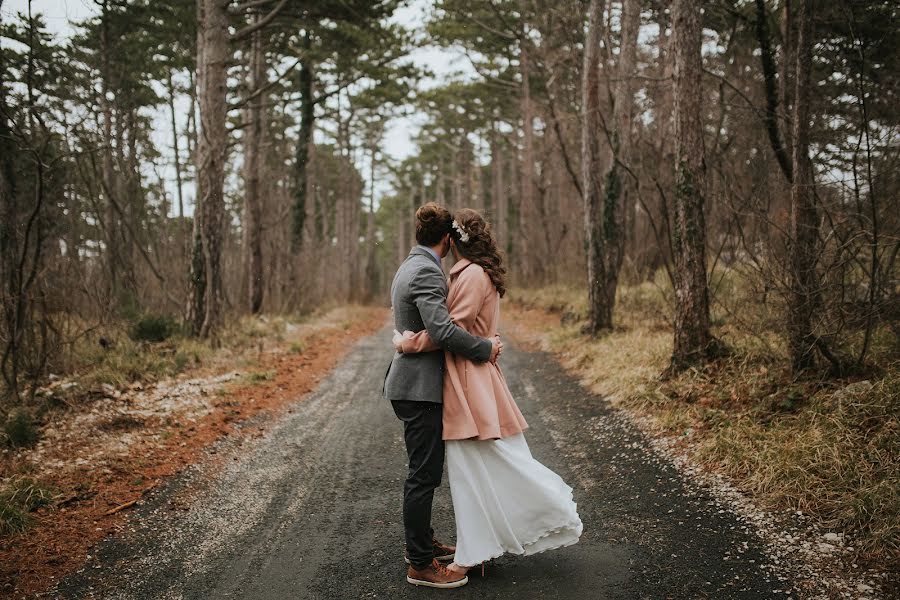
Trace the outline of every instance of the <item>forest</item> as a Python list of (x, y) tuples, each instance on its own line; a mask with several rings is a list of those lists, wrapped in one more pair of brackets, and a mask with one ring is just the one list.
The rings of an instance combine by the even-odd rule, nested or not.
[[(827, 528), (858, 536), (857, 557), (868, 565), (898, 565), (900, 510), (900, 7), (888, 0), (433, 0), (90, 0), (88, 17), (69, 22), (69, 36), (57, 33), (51, 3), (2, 0), (0, 6), (0, 422), (9, 452), (36, 444), (43, 426), (105, 385), (119, 387), (184, 371), (228, 347), (251, 319), (313, 318), (327, 308), (349, 305), (388, 307), (391, 278), (414, 244), (413, 212), (425, 202), (483, 211), (502, 246), (510, 281), (508, 301), (533, 342), (553, 353), (591, 389), (650, 419), (657, 434), (695, 433), (694, 456), (770, 506), (808, 512)], [(398, 157), (388, 143), (399, 126), (411, 132)], [(8, 451), (4, 484), (18, 478)], [(435, 71), (425, 54), (451, 66)], [(59, 381), (80, 381), (66, 394)]]

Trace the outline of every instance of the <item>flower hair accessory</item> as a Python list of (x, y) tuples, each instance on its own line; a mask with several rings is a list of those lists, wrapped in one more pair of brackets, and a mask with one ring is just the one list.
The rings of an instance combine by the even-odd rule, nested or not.
[(461, 225), (454, 219), (451, 226), (456, 230), (459, 235), (460, 242), (467, 243), (469, 240), (469, 235)]

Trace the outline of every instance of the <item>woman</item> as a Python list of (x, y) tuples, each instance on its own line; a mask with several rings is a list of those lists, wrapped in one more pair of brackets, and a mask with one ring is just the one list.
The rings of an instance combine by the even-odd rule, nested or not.
[[(528, 555), (576, 543), (583, 530), (571, 489), (561, 478), (532, 457), (523, 434), (528, 426), (510, 393), (500, 368), (494, 363), (477, 363), (447, 352), (443, 392), (443, 437), (446, 442), (446, 459), (457, 530), (456, 559), (448, 568), (460, 573), (506, 552)], [(451, 250), (457, 262), (450, 272), (448, 308), (454, 322), (474, 335), (490, 338), (496, 334), (499, 323), (499, 299), (505, 294), (505, 271), (490, 225), (473, 209), (462, 209), (455, 214), (451, 232)], [(399, 352), (426, 352), (438, 349), (424, 330), (415, 334), (409, 331), (394, 336), (394, 344)]]

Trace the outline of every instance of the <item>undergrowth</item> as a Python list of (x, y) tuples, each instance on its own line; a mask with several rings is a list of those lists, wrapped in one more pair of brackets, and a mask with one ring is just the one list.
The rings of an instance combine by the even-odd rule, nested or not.
[(40, 508), (52, 504), (56, 496), (51, 488), (29, 478), (15, 478), (5, 484), (0, 491), (0, 538), (24, 531), (31, 523), (33, 519), (32, 514)]

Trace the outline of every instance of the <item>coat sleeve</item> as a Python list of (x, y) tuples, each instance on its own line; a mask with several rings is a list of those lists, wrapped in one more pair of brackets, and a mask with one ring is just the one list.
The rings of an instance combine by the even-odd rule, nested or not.
[(446, 305), (445, 290), (442, 273), (436, 269), (422, 268), (412, 279), (409, 285), (410, 296), (418, 309), (428, 335), (436, 346), (477, 362), (487, 362), (490, 358), (492, 347), (491, 341), (470, 334), (464, 329), (452, 321)]
[(401, 343), (401, 351), (404, 353), (417, 353), (435, 351), (441, 349), (438, 345), (434, 343), (428, 333), (428, 329), (424, 329), (416, 333), (408, 332), (404, 332), (403, 339)]
[[(452, 322), (470, 333), (473, 328), (475, 321), (485, 301), (488, 290), (486, 285), (487, 281), (482, 270), (475, 268), (467, 268), (460, 273), (454, 283), (456, 287), (452, 302), (448, 302), (448, 311)], [(438, 345), (434, 343), (429, 334), (427, 329), (414, 333), (404, 331), (404, 338), (401, 343), (402, 353), (413, 353), (433, 351), (439, 349)]]

